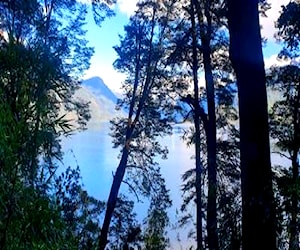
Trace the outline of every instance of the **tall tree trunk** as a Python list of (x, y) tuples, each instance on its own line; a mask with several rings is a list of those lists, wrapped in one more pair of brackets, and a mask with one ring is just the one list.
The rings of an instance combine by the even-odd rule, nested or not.
[(194, 92), (194, 115), (195, 137), (195, 152), (196, 174), (196, 222), (197, 247), (197, 250), (202, 250), (203, 248), (202, 222), (202, 181), (201, 183), (202, 175), (202, 166), (200, 153), (201, 149), (201, 145), (200, 136), (201, 135), (200, 128), (200, 114), (199, 97), (198, 74), (198, 65), (197, 36), (194, 11), (193, 2), (192, 0), (191, 6), (191, 10), (192, 36), (192, 47), (193, 55), (192, 53), (193, 63), (193, 70)]
[(299, 180), (299, 164), (298, 160), (299, 150), (299, 146), (298, 144), (300, 131), (299, 130), (299, 111), (300, 91), (298, 86), (297, 95), (295, 101), (295, 103), (293, 109), (293, 126), (294, 128), (292, 158), (292, 181), (293, 185), (291, 198), (292, 206), (290, 226), (289, 250), (294, 250), (299, 249), (298, 217), (299, 211), (299, 204), (298, 197), (296, 189), (298, 180)]
[(116, 204), (119, 191), (125, 172), (127, 164), (128, 156), (129, 152), (128, 151), (128, 147), (124, 146), (121, 159), (115, 175), (113, 181), (108, 200), (107, 205), (105, 216), (99, 240), (98, 250), (104, 250), (108, 242), (107, 240), (109, 227)]
[(208, 246), (209, 250), (215, 250), (219, 249), (218, 237), (217, 228), (217, 215), (216, 196), (217, 186), (216, 151), (216, 124), (215, 105), (215, 101), (214, 84), (211, 65), (210, 52), (210, 47), (209, 43), (206, 39), (201, 39), (202, 41), (205, 76), (207, 94), (208, 116), (207, 142), (208, 166), (208, 193), (207, 216), (207, 224), (208, 242)]
[(239, 102), (240, 134), (241, 174), (242, 198), (242, 242), (243, 250), (264, 249), (266, 245), (268, 249), (276, 249), (276, 240), (275, 217), (272, 184), (272, 175), (271, 171), (267, 105), (266, 84), (260, 32), (258, 5), (258, 0), (228, 0), (228, 18), (230, 37), (230, 56), (237, 78)]
[(207, 223), (208, 245), (209, 250), (215, 250), (219, 249), (219, 245), (217, 229), (217, 214), (216, 199), (217, 181), (216, 158), (216, 126), (215, 103), (214, 83), (212, 71), (211, 60), (211, 51), (210, 44), (212, 32), (212, 28), (211, 7), (210, 0), (204, 0), (204, 7), (202, 10), (201, 8), (199, 0), (194, 0), (194, 2), (197, 12), (198, 19), (200, 27), (200, 36), (202, 48), (203, 59), (207, 96), (208, 118), (208, 122), (206, 130), (207, 146), (207, 150), (208, 154), (207, 158), (208, 162), (208, 193), (207, 216)]
[(291, 219), (289, 227), (290, 227), (289, 248), (289, 250), (298, 250), (299, 248), (299, 242), (298, 221), (298, 216), (299, 204), (298, 197), (296, 189), (296, 187), (299, 177), (299, 170), (298, 157), (299, 149), (295, 148), (293, 151), (292, 160), (292, 178), (293, 182), (292, 183), (293, 187), (292, 188), (291, 201), (292, 205), (291, 210), (292, 208), (291, 215)]
[[(109, 196), (104, 220), (100, 235), (99, 240), (98, 250), (104, 250), (107, 243), (108, 233), (109, 227), (116, 204), (119, 191), (122, 182), (124, 177), (128, 160), (130, 142), (133, 130), (134, 130), (134, 122), (138, 119), (139, 115), (134, 118), (134, 107), (137, 101), (136, 94), (137, 96), (137, 90), (139, 81), (140, 67), (140, 60), (141, 44), (138, 40), (136, 47), (137, 52), (135, 58), (136, 62), (135, 69), (135, 77), (133, 89), (132, 98), (130, 104), (128, 116), (128, 121), (126, 131), (126, 135), (125, 144), (123, 148), (122, 155), (115, 175), (113, 181)], [(140, 110), (142, 109), (144, 100), (145, 99), (144, 94), (142, 100), (139, 106), (138, 112), (140, 115)], [(145, 93), (145, 90), (142, 92)]]

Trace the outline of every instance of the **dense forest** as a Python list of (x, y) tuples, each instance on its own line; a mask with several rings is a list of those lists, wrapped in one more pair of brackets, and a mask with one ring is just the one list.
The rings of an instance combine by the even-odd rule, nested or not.
[[(70, 166), (57, 172), (63, 159), (62, 138), (71, 137), (73, 132), (84, 130), (90, 117), (89, 103), (73, 96), (80, 87), (83, 74), (89, 68), (94, 49), (88, 45), (85, 26), (88, 9), (92, 8), (94, 20), (99, 27), (106, 17), (113, 17), (114, 0), (93, 0), (89, 2), (76, 0), (0, 0), (0, 249), (98, 249), (149, 249), (154, 250), (169, 249), (168, 227), (170, 223), (168, 212), (173, 203), (157, 158), (167, 158), (169, 149), (160, 144), (159, 140), (171, 134), (174, 124), (189, 124), (182, 135), (183, 143), (194, 149), (194, 167), (186, 171), (182, 177), (182, 204), (176, 224), (183, 229), (187, 224), (192, 225), (189, 249), (230, 250), (289, 249), (300, 250), (299, 217), (300, 180), (299, 175), (300, 131), (300, 1), (294, 0), (282, 7), (274, 35), (282, 47), (278, 57), (283, 66), (273, 66), (265, 70), (262, 48), (264, 41), (261, 35), (259, 17), (266, 15), (273, 2), (264, 0), (140, 0), (115, 48), (117, 58), (113, 67), (127, 76), (122, 85), (123, 96), (117, 102), (116, 109), (124, 111), (125, 116), (118, 116), (110, 121), (113, 147), (120, 150), (119, 164), (115, 168), (108, 200), (99, 200), (89, 195), (82, 184), (80, 166)], [(134, 206), (141, 199), (147, 200), (147, 214), (143, 221), (138, 220)], [(271, 153), (284, 158), (289, 165), (271, 164)], [(278, 98), (268, 102), (268, 94), (276, 93)], [(71, 112), (76, 116), (76, 124), (66, 116)], [(126, 185), (131, 194), (121, 192), (121, 185)], [(205, 84), (201, 85), (199, 80), (204, 75)]]

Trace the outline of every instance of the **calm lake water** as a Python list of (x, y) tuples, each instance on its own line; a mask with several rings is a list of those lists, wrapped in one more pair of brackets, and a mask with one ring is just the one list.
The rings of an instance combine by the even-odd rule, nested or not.
[[(82, 180), (88, 193), (98, 199), (106, 201), (109, 194), (110, 188), (112, 183), (113, 175), (119, 162), (118, 156), (120, 150), (112, 148), (111, 139), (109, 135), (109, 128), (108, 123), (104, 123), (97, 129), (91, 129), (74, 135), (67, 139), (63, 139), (63, 149), (65, 153), (64, 161), (66, 166), (71, 166), (75, 167), (79, 165), (81, 170)], [(180, 188), (182, 183), (181, 178), (182, 174), (187, 170), (193, 167), (194, 160), (190, 158), (194, 155), (194, 147), (187, 148), (186, 144), (180, 139), (181, 133), (175, 133), (171, 136), (165, 137), (161, 139), (162, 145), (167, 145), (169, 150), (168, 160), (162, 160), (158, 159), (161, 169), (162, 174), (165, 178), (167, 187), (170, 191), (170, 195), (173, 202), (173, 206), (168, 212), (172, 224), (176, 222), (176, 210), (180, 208), (182, 200)], [(171, 245), (170, 249), (178, 250), (179, 249), (188, 249), (186, 248), (195, 242), (187, 237), (188, 228), (175, 230), (170, 228), (168, 229)], [(142, 221), (148, 211), (147, 202), (136, 204), (136, 210), (138, 219)], [(276, 154), (272, 154), (272, 161), (273, 165), (281, 164), (285, 165), (289, 164)], [(179, 244), (176, 237), (178, 232), (180, 233), (181, 243)], [(136, 201), (135, 197), (132, 195), (132, 199)], [(176, 128), (174, 132), (179, 132)]]
[[(64, 160), (65, 166), (80, 166), (83, 183), (88, 193), (98, 199), (107, 201), (113, 177), (112, 173), (116, 171), (119, 161), (118, 157), (119, 153), (119, 149), (112, 149), (111, 138), (109, 135), (109, 123), (103, 123), (98, 129), (88, 130), (74, 135), (68, 138), (63, 140), (63, 149), (65, 153)], [(180, 189), (181, 183), (181, 175), (187, 170), (193, 167), (194, 162), (191, 158), (194, 152), (193, 146), (189, 149), (180, 137), (181, 133), (175, 133), (171, 136), (165, 137), (161, 139), (162, 145), (167, 145), (169, 150), (168, 159), (164, 160), (158, 159), (161, 169), (162, 174), (165, 178), (167, 187), (170, 191), (171, 198), (173, 201), (173, 205), (169, 212), (171, 222), (175, 222), (176, 209), (179, 209), (181, 204), (181, 193)], [(169, 234), (171, 242), (171, 249), (182, 249), (176, 239), (176, 230), (170, 230)], [(147, 208), (146, 204), (137, 204), (136, 211), (140, 220), (142, 220), (146, 214)], [(188, 244), (186, 237), (186, 232), (182, 229), (180, 233), (182, 239), (181, 246)], [(176, 128), (175, 132), (179, 132)]]

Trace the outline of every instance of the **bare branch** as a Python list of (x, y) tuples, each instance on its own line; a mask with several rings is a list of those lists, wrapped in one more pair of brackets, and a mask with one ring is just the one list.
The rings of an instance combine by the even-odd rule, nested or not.
[(290, 157), (283, 153), (279, 151), (273, 151), (271, 152), (279, 155), (280, 155), (280, 156), (289, 160), (291, 160), (291, 157)]
[(140, 200), (138, 195), (136, 191), (132, 185), (128, 182), (126, 180), (122, 180), (123, 183), (127, 184), (130, 190), (132, 190), (136, 197), (138, 202), (141, 202), (141, 200)]

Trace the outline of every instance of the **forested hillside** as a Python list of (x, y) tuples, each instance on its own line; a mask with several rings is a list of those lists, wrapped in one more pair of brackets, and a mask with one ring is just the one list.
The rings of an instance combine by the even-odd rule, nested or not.
[[(103, 122), (107, 122), (117, 115), (122, 115), (122, 111), (116, 111), (115, 107), (117, 103), (117, 98), (115, 94), (107, 87), (101, 78), (97, 77), (93, 77), (85, 80), (81, 83), (80, 87), (75, 91), (74, 95), (74, 99), (87, 103), (89, 106), (90, 118), (87, 122), (86, 129), (95, 130), (99, 129), (102, 125)], [(75, 128), (79, 127), (76, 124), (77, 119), (76, 112), (67, 112), (66, 119), (74, 121), (71, 123)], [(61, 112), (64, 114), (64, 111)]]
[[(265, 42), (261, 35), (260, 18), (266, 15), (273, 2), (264, 0), (177, 0), (140, 0), (114, 48), (117, 56), (113, 66), (126, 77), (122, 84), (122, 95), (116, 97), (99, 77), (83, 81), (84, 72), (89, 68), (94, 49), (88, 44), (86, 20), (88, 11), (92, 11), (95, 23), (100, 27), (105, 18), (113, 16), (117, 1), (47, 0), (0, 0), (0, 249), (98, 249), (147, 249), (151, 250), (172, 249), (168, 230), (175, 224), (177, 231), (191, 229), (185, 242), (188, 249), (230, 250), (279, 249), (296, 250), (300, 248), (299, 227), (300, 75), (300, 4), (298, 0), (291, 0), (286, 6), (282, 6), (274, 35), (282, 47), (277, 59), (285, 63), (265, 69), (262, 46)], [(120, 151), (113, 173), (102, 178), (113, 178), (106, 200), (98, 200), (88, 193), (82, 182), (80, 165), (64, 166), (63, 159), (62, 141), (83, 130), (97, 128), (100, 123), (109, 120), (112, 146)], [(177, 221), (171, 221), (168, 212), (173, 203), (160, 160), (168, 158), (170, 144), (168, 140), (174, 131), (173, 127), (182, 127), (182, 145), (194, 149), (193, 166), (182, 175), (182, 205), (176, 214)], [(143, 202), (148, 206), (143, 220), (138, 220), (136, 204)], [(171, 171), (178, 171), (183, 167), (175, 164)], [(104, 39), (99, 28), (99, 43)], [(92, 163), (101, 165), (101, 160)], [(99, 191), (102, 184), (99, 180)]]

